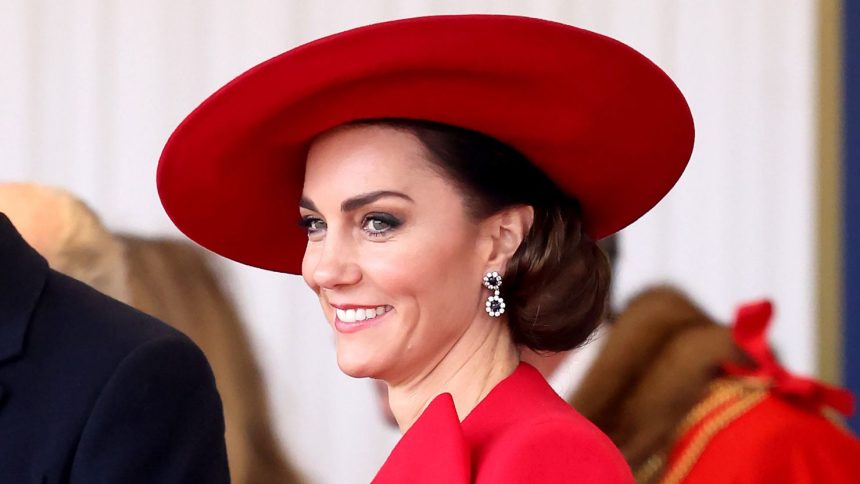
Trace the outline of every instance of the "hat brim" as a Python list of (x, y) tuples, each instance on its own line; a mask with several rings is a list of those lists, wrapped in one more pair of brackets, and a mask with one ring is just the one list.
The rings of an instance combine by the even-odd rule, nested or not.
[(300, 46), (248, 70), (207, 99), (182, 122), (168, 141), (160, 159), (157, 177), (159, 194), (168, 215), (182, 232), (208, 249), (242, 263), (273, 270), (299, 274), (307, 236), (297, 223), (306, 153), (312, 140), (319, 134), (350, 120), (385, 117), (429, 120), (475, 130), (496, 138), (519, 150), (581, 204), (586, 232), (596, 239), (609, 235), (638, 219), (664, 197), (683, 172), (692, 151), (694, 133), (691, 113), (680, 91), (660, 68), (631, 48), (611, 38), (566, 25), (534, 18), (488, 15), (461, 15), (414, 18), (372, 25), (340, 33)]

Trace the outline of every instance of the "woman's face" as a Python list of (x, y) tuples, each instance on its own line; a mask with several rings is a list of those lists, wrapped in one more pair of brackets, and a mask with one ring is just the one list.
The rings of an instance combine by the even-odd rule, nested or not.
[(309, 151), (300, 214), (309, 236), (302, 269), (305, 282), (317, 293), (324, 312), (335, 333), (338, 363), (343, 372), (356, 377), (368, 376), (396, 383), (437, 364), (477, 318), (484, 318), (482, 280), (487, 265), (491, 242), (481, 235), (480, 225), (467, 214), (462, 195), (451, 181), (439, 174), (427, 160), (424, 146), (409, 132), (382, 126), (352, 126), (335, 129), (316, 140)]

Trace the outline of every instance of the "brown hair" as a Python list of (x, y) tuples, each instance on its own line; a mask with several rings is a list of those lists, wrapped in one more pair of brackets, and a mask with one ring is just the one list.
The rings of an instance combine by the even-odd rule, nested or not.
[(579, 202), (565, 194), (541, 171), (517, 150), (487, 135), (463, 128), (427, 121), (384, 118), (358, 121), (351, 124), (388, 126), (410, 132), (426, 147), (430, 159), (444, 175), (458, 184), (464, 195), (467, 208), (473, 217), (480, 219), (506, 208), (517, 205), (533, 206), (535, 217), (531, 229), (506, 267), (501, 293), (506, 302), (508, 324), (515, 342), (537, 351), (565, 351), (581, 345), (597, 327), (604, 312), (611, 274), (606, 257), (594, 241), (584, 233)]

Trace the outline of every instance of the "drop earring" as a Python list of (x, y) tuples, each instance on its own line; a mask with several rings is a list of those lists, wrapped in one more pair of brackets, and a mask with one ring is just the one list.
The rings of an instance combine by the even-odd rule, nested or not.
[(505, 304), (504, 299), (500, 297), (500, 292), (499, 290), (502, 283), (502, 278), (496, 271), (486, 273), (483, 279), (483, 285), (488, 289), (494, 293), (487, 298), (485, 309), (491, 317), (498, 317), (505, 312)]

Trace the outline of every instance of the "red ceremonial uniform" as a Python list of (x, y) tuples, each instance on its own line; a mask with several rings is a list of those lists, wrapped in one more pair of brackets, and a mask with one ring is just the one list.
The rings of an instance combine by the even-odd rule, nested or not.
[(450, 394), (443, 394), (435, 398), (397, 445), (373, 481), (377, 484), (420, 483), (567, 483), (574, 482), (617, 483), (633, 483), (632, 475), (620, 452), (599, 429), (573, 409), (555, 393), (536, 369), (522, 362), (513, 374), (498, 384), (461, 423), (458, 417)]
[[(779, 398), (765, 394), (761, 400), (708, 439), (703, 451), (686, 473), (677, 473), (678, 480), (664, 478), (664, 482), (707, 483), (790, 483), (798, 484), (827, 483), (860, 483), (860, 441), (835, 425), (819, 414), (800, 409)], [(704, 426), (694, 429), (679, 442), (669, 464), (667, 477), (671, 477), (684, 455), (692, 449), (698, 432), (702, 432), (709, 422), (718, 422), (719, 416), (715, 415), (703, 422)]]
[(684, 482), (689, 484), (726, 483), (789, 483), (796, 484), (829, 483), (860, 483), (860, 440), (825, 417), (822, 411), (828, 407), (847, 415), (852, 411), (853, 398), (847, 391), (825, 385), (811, 379), (793, 375), (779, 365), (769, 349), (765, 334), (773, 310), (769, 302), (748, 304), (740, 309), (732, 330), (734, 341), (752, 361), (753, 367), (725, 366), (726, 376), (713, 383), (707, 396), (694, 408), (671, 452), (661, 482), (666, 483)]

